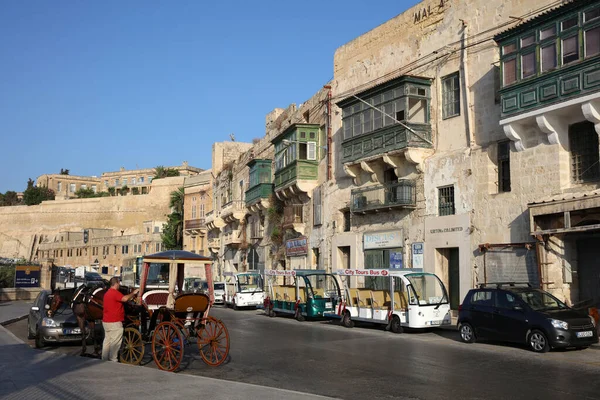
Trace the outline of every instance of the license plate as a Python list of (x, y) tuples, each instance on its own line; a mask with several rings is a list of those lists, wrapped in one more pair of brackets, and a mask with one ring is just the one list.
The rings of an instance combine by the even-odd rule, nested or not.
[(430, 321), (430, 325), (441, 325), (443, 321), (441, 320), (437, 320), (433, 321)]
[(591, 337), (593, 336), (593, 332), (591, 331), (585, 331), (581, 332), (577, 332), (576, 335), (579, 338)]
[(73, 334), (81, 334), (81, 332), (80, 328), (74, 328), (70, 329), (63, 329), (63, 333), (66, 335)]
[(326, 302), (325, 304), (325, 308), (329, 308), (328, 309), (332, 308), (332, 302)]

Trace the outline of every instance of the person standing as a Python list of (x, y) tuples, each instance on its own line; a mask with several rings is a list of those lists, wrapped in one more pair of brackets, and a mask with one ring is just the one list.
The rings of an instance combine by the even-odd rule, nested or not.
[(102, 360), (107, 361), (118, 361), (118, 355), (121, 345), (123, 334), (123, 323), (125, 315), (123, 303), (127, 302), (134, 298), (140, 290), (138, 288), (128, 295), (124, 295), (119, 291), (120, 285), (120, 281), (118, 277), (114, 277), (109, 280), (110, 287), (104, 296), (103, 307), (103, 317), (102, 322), (104, 330), (104, 337), (102, 349)]

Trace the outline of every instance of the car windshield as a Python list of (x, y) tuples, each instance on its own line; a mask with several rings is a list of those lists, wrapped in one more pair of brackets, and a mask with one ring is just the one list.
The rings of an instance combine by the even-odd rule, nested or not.
[(448, 303), (448, 299), (446, 291), (442, 283), (436, 275), (424, 273), (413, 273), (411, 274), (407, 274), (406, 277), (410, 283), (415, 294), (419, 305), (435, 305)]
[(85, 274), (85, 278), (86, 280), (95, 281), (101, 281), (102, 279), (102, 278), (99, 274), (95, 273), (87, 273)]
[(516, 292), (517, 295), (534, 310), (539, 311), (549, 310), (554, 309), (568, 309), (569, 307), (565, 304), (553, 296), (546, 292), (538, 290), (531, 290), (529, 291)]
[(239, 292), (249, 292), (260, 291), (263, 289), (262, 276), (259, 274), (246, 274), (242, 275), (237, 275), (238, 284), (239, 288)]
[(225, 285), (222, 283), (217, 283), (215, 284), (214, 285), (214, 290), (223, 290), (225, 289)]

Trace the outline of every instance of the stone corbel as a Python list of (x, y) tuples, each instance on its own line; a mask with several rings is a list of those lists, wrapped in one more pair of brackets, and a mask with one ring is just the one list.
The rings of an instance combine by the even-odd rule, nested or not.
[(563, 139), (566, 132), (566, 127), (559, 123), (558, 119), (548, 115), (544, 114), (536, 117), (536, 122), (540, 130), (547, 135), (550, 144), (554, 144), (565, 145), (561, 142), (560, 138), (562, 135)]
[(519, 152), (524, 150), (525, 148), (519, 133), (517, 132), (521, 127), (513, 123), (514, 124), (509, 124), (503, 125), (503, 129), (506, 137), (513, 141), (515, 145), (515, 149)]
[(433, 150), (431, 149), (409, 148), (403, 153), (407, 161), (415, 165), (416, 168), (419, 173), (423, 173), (423, 163), (425, 159), (433, 154)]
[(360, 165), (356, 164), (352, 164), (354, 165), (343, 165), (344, 172), (353, 179), (354, 183), (356, 186), (360, 186), (362, 184), (360, 176), (361, 174), (361, 169)]
[(360, 164), (361, 169), (369, 174), (370, 174), (370, 180), (375, 183), (379, 183), (379, 180), (375, 171), (367, 162), (363, 161)]
[(582, 111), (586, 120), (593, 123), (595, 125), (595, 129), (598, 135), (600, 135), (600, 104), (597, 102), (588, 102), (583, 104), (582, 105)]
[(384, 163), (385, 163), (393, 168), (396, 175), (396, 176), (401, 177), (403, 176), (402, 171), (401, 173), (400, 168), (404, 159), (404, 157), (402, 157), (394, 155), (385, 154), (384, 153), (383, 158)]

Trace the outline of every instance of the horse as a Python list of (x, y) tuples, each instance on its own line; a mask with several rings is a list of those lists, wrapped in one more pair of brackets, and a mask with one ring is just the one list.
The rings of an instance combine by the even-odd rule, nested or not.
[[(75, 289), (71, 289), (73, 293), (70, 299), (66, 294), (67, 291), (63, 290), (59, 291), (55, 289), (50, 306), (49, 315), (56, 313), (62, 304), (68, 301), (73, 312), (77, 319), (78, 325), (82, 333), (82, 346), (80, 355), (85, 357), (87, 349), (85, 330), (86, 322), (90, 329), (93, 340), (94, 348), (93, 357), (100, 357), (101, 345), (96, 338), (95, 329), (96, 320), (102, 320), (103, 314), (103, 299), (105, 294), (109, 288), (108, 282), (101, 283), (103, 284), (91, 286), (82, 285)], [(125, 304), (126, 310), (126, 315), (131, 315), (138, 312)], [(125, 295), (132, 291), (126, 286), (121, 286), (119, 290)]]

